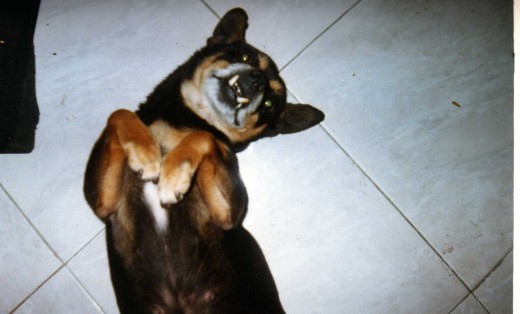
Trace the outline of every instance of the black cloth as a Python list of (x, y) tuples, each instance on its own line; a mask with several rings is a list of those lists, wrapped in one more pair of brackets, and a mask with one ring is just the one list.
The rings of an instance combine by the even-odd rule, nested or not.
[(19, 0), (15, 1), (0, 1), (0, 153), (30, 153), (34, 147), (35, 130), (39, 119), (39, 111), (36, 97), (35, 84), (35, 62), (33, 38), (40, 2), (39, 0)]

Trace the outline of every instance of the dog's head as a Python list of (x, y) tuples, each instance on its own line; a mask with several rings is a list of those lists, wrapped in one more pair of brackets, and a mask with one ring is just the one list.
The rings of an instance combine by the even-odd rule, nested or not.
[(244, 146), (257, 138), (302, 131), (321, 122), (325, 114), (310, 105), (292, 104), (287, 103), (287, 90), (276, 65), (269, 56), (247, 43), (245, 39), (245, 33), (248, 26), (246, 11), (238, 8), (228, 11), (216, 27), (212, 35), (207, 41), (207, 45), (192, 57), (190, 76), (181, 86), (182, 97), (193, 112), (224, 134), (235, 147)]

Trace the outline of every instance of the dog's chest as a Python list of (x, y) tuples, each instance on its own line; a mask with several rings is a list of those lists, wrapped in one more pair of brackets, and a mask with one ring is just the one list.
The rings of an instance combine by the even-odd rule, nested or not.
[(160, 146), (163, 152), (169, 152), (181, 142), (186, 136), (190, 134), (190, 130), (183, 131), (175, 129), (166, 122), (162, 120), (159, 120), (152, 123), (149, 128), (155, 140)]
[(158, 185), (152, 182), (146, 182), (143, 187), (143, 199), (150, 213), (153, 218), (156, 228), (158, 232), (163, 233), (167, 231), (169, 222), (168, 221), (169, 217), (168, 212), (165, 208), (163, 208), (160, 201)]

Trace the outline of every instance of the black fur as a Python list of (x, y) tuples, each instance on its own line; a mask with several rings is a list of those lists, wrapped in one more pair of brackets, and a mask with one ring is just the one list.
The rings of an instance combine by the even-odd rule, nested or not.
[[(168, 206), (168, 232), (162, 233), (154, 226), (154, 219), (142, 198), (144, 181), (127, 166), (121, 185), (122, 196), (116, 212), (106, 219), (108, 253), (112, 280), (121, 313), (284, 313), (273, 278), (262, 252), (255, 240), (241, 225), (239, 220), (234, 229), (225, 231), (215, 224), (199, 225), (197, 217), (208, 211), (198, 184), (193, 184), (180, 203)], [(285, 87), (275, 64), (269, 59), (268, 67), (263, 71), (266, 80), (276, 79), (284, 89), (277, 93), (267, 86), (263, 94), (263, 98), (273, 102), (273, 106), (259, 106), (257, 110), (258, 118), (255, 127), (266, 126), (262, 132), (241, 141), (231, 141), (224, 132), (211, 125), (187, 107), (181, 93), (181, 85), (190, 79), (206, 58), (217, 55), (230, 63), (237, 62), (244, 53), (249, 56), (247, 61), (253, 68), (259, 68), (260, 52), (245, 42), (244, 36), (247, 25), (247, 14), (241, 9), (234, 9), (227, 13), (218, 25), (206, 45), (158, 85), (136, 112), (137, 116), (148, 126), (159, 120), (165, 121), (173, 128), (180, 130), (201, 130), (209, 132), (236, 152), (245, 148), (250, 142), (262, 137), (301, 131), (320, 122), (324, 117), (322, 112), (310, 106), (286, 104)], [(223, 159), (224, 165), (217, 170), (216, 180), (226, 178), (217, 184), (230, 191), (229, 202), (237, 207), (247, 207), (247, 192), (240, 178), (236, 156), (232, 153)], [(86, 172), (84, 192), (91, 207), (95, 209), (95, 201), (99, 195), (96, 184), (99, 179), (98, 167), (104, 135), (94, 147)]]
[[(245, 42), (236, 42), (231, 44), (215, 44), (206, 46), (196, 52), (189, 58), (187, 62), (180, 66), (158, 85), (145, 102), (141, 104), (136, 112), (143, 122), (148, 125), (158, 120), (163, 120), (168, 121), (174, 128), (190, 128), (208, 131), (214, 134), (219, 140), (229, 143), (228, 138), (217, 129), (199, 117), (183, 105), (183, 100), (181, 94), (180, 87), (182, 83), (190, 78), (200, 64), (204, 59), (217, 53), (224, 53), (224, 58), (234, 61), (240, 57), (239, 52), (248, 53), (252, 56), (249, 62), (258, 67), (258, 50)], [(263, 107), (259, 108), (260, 118), (257, 124), (269, 124), (265, 132), (245, 142), (237, 143), (231, 145), (235, 151), (240, 151), (246, 148), (249, 143), (259, 138), (267, 136), (275, 136), (281, 133), (275, 117), (279, 116), (285, 105), (287, 96), (285, 91), (281, 96), (268, 91), (264, 98), (270, 97), (276, 101), (278, 105), (270, 110)], [(276, 64), (271, 60), (269, 67), (266, 72), (268, 77), (277, 78), (283, 82), (279, 76)], [(319, 112), (313, 111), (318, 116)]]

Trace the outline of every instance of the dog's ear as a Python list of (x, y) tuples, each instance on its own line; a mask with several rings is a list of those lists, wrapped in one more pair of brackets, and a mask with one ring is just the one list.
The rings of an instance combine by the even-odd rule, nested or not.
[(310, 105), (304, 104), (292, 104), (288, 103), (283, 110), (277, 122), (274, 135), (279, 134), (287, 134), (299, 132), (307, 129), (318, 124), (325, 119), (325, 114), (321, 111)]
[(227, 44), (239, 41), (245, 41), (245, 33), (248, 26), (248, 17), (245, 11), (241, 8), (236, 8), (227, 12), (222, 18), (215, 28), (213, 34), (213, 36), (208, 39), (208, 44)]

